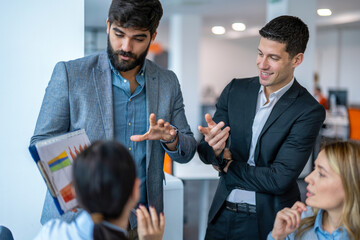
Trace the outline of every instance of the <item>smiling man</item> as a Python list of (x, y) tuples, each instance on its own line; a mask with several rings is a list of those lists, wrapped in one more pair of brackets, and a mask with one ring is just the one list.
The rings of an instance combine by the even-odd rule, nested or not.
[[(151, 43), (156, 37), (156, 31), (163, 13), (162, 7), (159, 0), (113, 0), (109, 10), (107, 25), (108, 42), (107, 51), (86, 57), (67, 62), (59, 62), (55, 67), (45, 95), (31, 143), (54, 136), (79, 129), (85, 129), (91, 142), (106, 139), (115, 139), (128, 148), (137, 164), (137, 174), (141, 181), (141, 194), (139, 203), (148, 206), (153, 205), (159, 213), (163, 210), (163, 161), (165, 151), (175, 161), (182, 163), (188, 162), (194, 155), (196, 148), (196, 143), (185, 116), (183, 100), (178, 79), (173, 72), (162, 68), (146, 58)], [(41, 220), (43, 224), (51, 218), (59, 216), (51, 198), (48, 192)], [(75, 213), (66, 213), (62, 218), (70, 220), (74, 218)], [(135, 217), (131, 215), (130, 220), (132, 228), (136, 227)]]
[(199, 156), (204, 163), (213, 165), (220, 173), (220, 181), (209, 213), (208, 226), (205, 239), (266, 239), (267, 234), (272, 228), (277, 211), (285, 207), (290, 207), (301, 197), (296, 181), (303, 168), (308, 160), (320, 128), (325, 118), (325, 112), (323, 108), (294, 77), (294, 69), (302, 63), (309, 36), (308, 28), (299, 18), (291, 16), (281, 16), (274, 19), (264, 26), (259, 32), (261, 36), (256, 63), (258, 67), (259, 76), (251, 78), (232, 80), (223, 91), (216, 106), (216, 111), (212, 119), (208, 113), (205, 117), (208, 127), (199, 126), (199, 130), (204, 136), (198, 147)]

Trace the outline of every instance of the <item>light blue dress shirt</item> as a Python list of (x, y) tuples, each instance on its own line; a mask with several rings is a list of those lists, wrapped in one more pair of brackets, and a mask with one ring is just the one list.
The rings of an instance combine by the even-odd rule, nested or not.
[(147, 131), (146, 106), (145, 70), (146, 69), (145, 62), (144, 64), (139, 72), (136, 76), (136, 80), (139, 84), (133, 93), (131, 94), (129, 81), (121, 76), (121, 74), (115, 69), (114, 69), (109, 60), (109, 62), (112, 72), (112, 76), (114, 107), (114, 133), (115, 139), (124, 145), (128, 149), (135, 161), (137, 168), (137, 177), (141, 180), (140, 191), (140, 197), (139, 202), (147, 206), (146, 185), (146, 141), (138, 142), (134, 142), (129, 139), (133, 135), (144, 135)]
[[(38, 234), (35, 238), (35, 240), (65, 240), (69, 239), (74, 240), (93, 240), (93, 234), (94, 224), (89, 213), (83, 210), (74, 220), (69, 223), (60, 219), (53, 219), (49, 221), (43, 226)], [(103, 220), (103, 224), (109, 228), (121, 232), (126, 236), (128, 235), (127, 231), (113, 224)]]
[[(323, 240), (349, 240), (349, 237), (347, 233), (345, 227), (341, 226), (331, 233), (331, 234), (325, 231), (322, 227), (322, 220), (324, 211), (320, 209), (315, 220), (314, 226), (310, 229), (303, 233), (300, 239), (303, 240), (310, 240), (314, 239)], [(312, 216), (313, 214), (311, 207), (308, 207), (308, 210), (302, 213), (301, 218), (302, 219)], [(296, 230), (295, 232), (289, 235), (284, 239), (286, 240), (293, 240), (295, 239), (295, 235), (297, 232)], [(271, 235), (271, 231), (266, 239), (269, 240), (274, 240)]]

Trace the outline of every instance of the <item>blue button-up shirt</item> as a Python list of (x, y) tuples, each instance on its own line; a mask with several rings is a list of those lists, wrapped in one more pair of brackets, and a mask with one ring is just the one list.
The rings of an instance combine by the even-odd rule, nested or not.
[(142, 135), (147, 132), (146, 109), (145, 69), (145, 62), (142, 68), (136, 76), (136, 80), (139, 84), (133, 93), (131, 94), (129, 81), (121, 76), (121, 74), (113, 67), (109, 61), (112, 72), (113, 95), (114, 109), (114, 133), (115, 139), (124, 145), (132, 155), (135, 161), (137, 168), (137, 173), (138, 177), (141, 181), (140, 190), (140, 198), (139, 203), (146, 205), (147, 203), (146, 188), (146, 141), (138, 142), (134, 142), (129, 139), (133, 135)]

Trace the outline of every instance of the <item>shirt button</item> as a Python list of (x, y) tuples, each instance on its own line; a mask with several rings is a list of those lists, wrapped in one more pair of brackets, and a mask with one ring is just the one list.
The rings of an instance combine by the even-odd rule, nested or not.
[(124, 80), (124, 83), (128, 82), (126, 81), (128, 80)]
[(131, 99), (129, 99), (129, 102), (131, 102)]
[(131, 147), (127, 148), (130, 150), (128, 151), (131, 151)]
[(131, 122), (129, 122), (128, 125), (131, 126)]

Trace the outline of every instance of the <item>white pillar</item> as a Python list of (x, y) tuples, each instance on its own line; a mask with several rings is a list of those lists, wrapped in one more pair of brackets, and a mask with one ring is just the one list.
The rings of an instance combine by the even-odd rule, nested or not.
[(170, 27), (169, 31), (170, 33), (169, 50), (170, 48), (169, 57), (169, 68), (175, 72), (180, 82), (184, 100), (186, 117), (193, 132), (196, 138), (199, 135), (197, 128), (200, 122), (200, 93), (199, 89), (200, 75), (199, 76), (200, 70), (199, 58), (200, 50), (199, 46), (201, 39), (201, 17), (197, 15), (173, 15), (170, 20)]
[(300, 66), (296, 68), (295, 72), (295, 76), (299, 83), (307, 89), (311, 93), (313, 93), (314, 83), (314, 74), (315, 54), (316, 32), (316, 14), (317, 0), (268, 0), (267, 3), (267, 22), (276, 17), (282, 15), (289, 15), (296, 16), (303, 20), (307, 25), (309, 29), (310, 36), (305, 53), (305, 57), (303, 62)]
[(2, 1), (0, 12), (0, 80), (1, 84), (0, 91), (1, 132), (0, 137), (0, 225), (5, 225), (11, 230), (15, 239), (33, 239), (40, 229), (40, 218), (46, 191), (46, 186), (36, 165), (29, 154), (28, 146), (35, 127), (35, 123), (38, 115), (45, 90), (56, 62), (82, 57), (84, 52), (84, 0), (75, 1), (71, 0), (54, 1), (42, 0), (25, 1), (21, 0), (14, 0), (10, 1)]

